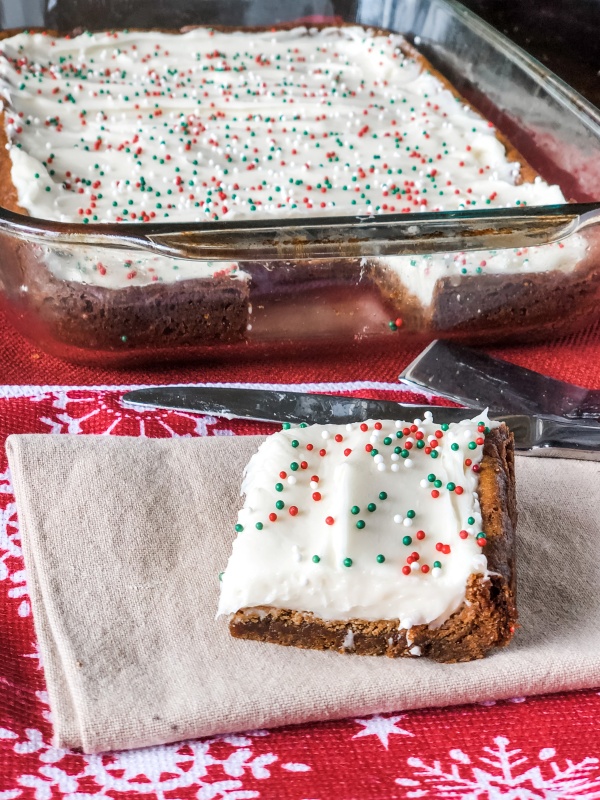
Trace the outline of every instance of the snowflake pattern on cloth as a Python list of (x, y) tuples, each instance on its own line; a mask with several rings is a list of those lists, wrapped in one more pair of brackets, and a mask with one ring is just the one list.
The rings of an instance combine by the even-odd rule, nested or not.
[[(29, 602), (15, 502), (3, 447), (0, 460), (0, 800), (91, 800), (104, 797), (113, 800), (207, 800), (259, 798), (278, 800), (344, 800), (408, 798), (448, 798), (466, 800), (600, 800), (600, 694), (590, 691), (459, 707), (380, 715), (269, 731), (255, 731), (124, 752), (88, 756), (55, 748), (51, 745), (51, 719)], [(125, 389), (45, 387), (0, 392), (0, 437), (3, 444), (8, 433), (83, 433), (159, 437), (269, 433), (273, 425), (223, 420), (180, 412), (127, 409), (119, 402)], [(423, 402), (391, 385), (328, 384), (288, 388)]]

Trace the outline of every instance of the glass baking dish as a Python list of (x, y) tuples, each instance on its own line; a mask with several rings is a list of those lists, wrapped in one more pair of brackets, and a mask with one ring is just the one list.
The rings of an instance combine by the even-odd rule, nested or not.
[[(407, 342), (446, 338), (472, 343), (537, 340), (566, 333), (597, 319), (600, 300), (600, 256), (597, 227), (589, 227), (562, 241), (573, 258), (558, 269), (482, 270), (477, 274), (428, 275), (427, 269), (408, 280), (402, 270), (390, 268), (386, 256), (360, 257), (348, 242), (319, 250), (318, 243), (267, 249), (241, 236), (237, 242), (225, 223), (211, 238), (210, 260), (188, 243), (196, 241), (193, 223), (180, 226), (108, 223), (95, 225), (47, 223), (0, 209), (0, 287), (3, 306), (15, 327), (49, 353), (80, 363), (116, 366), (142, 362), (219, 358), (264, 357), (276, 352), (291, 353), (356, 343), (360, 347), (394, 347)], [(567, 198), (579, 204), (596, 200), (600, 183), (600, 113), (579, 95), (515, 45), (453, 0), (372, 0), (343, 4), (317, 0), (302, 4), (303, 22), (347, 21), (403, 33), (476, 109), (488, 118), (546, 181), (558, 184)], [(100, 20), (92, 0), (22, 4), (17, 8), (7, 0), (3, 6), (3, 27), (36, 25), (56, 28), (167, 27), (199, 24), (266, 25), (298, 19), (297, 2), (186, 2), (173, 9), (132, 2), (103, 6)], [(89, 279), (92, 269), (114, 262), (145, 273), (158, 269), (177, 272), (177, 281), (153, 281), (109, 289)], [(492, 231), (501, 227), (497, 212), (486, 211), (490, 235), (478, 238), (482, 265), (503, 243)], [(524, 231), (534, 237), (555, 207), (528, 208)], [(423, 241), (396, 250), (408, 260), (415, 252), (445, 253), (443, 243), (424, 251)], [(291, 223), (270, 220), (272, 241), (284, 240)], [(432, 217), (442, 225), (452, 214), (440, 212)], [(319, 233), (335, 241), (334, 225)], [(404, 215), (418, 227), (421, 214)], [(353, 226), (355, 218), (335, 220)]]

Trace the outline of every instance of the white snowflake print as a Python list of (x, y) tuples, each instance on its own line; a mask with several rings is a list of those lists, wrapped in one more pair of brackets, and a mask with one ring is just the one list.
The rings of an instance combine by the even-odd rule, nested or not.
[(397, 726), (396, 723), (407, 715), (387, 716), (376, 714), (364, 719), (356, 719), (353, 721), (365, 727), (362, 730), (354, 735), (353, 739), (369, 736), (376, 736), (387, 751), (389, 744), (389, 736), (394, 734), (412, 737), (413, 733)]
[(233, 431), (226, 428), (216, 428), (218, 420), (213, 416), (190, 413), (175, 409), (165, 409), (137, 406), (128, 407), (123, 405), (120, 394), (110, 391), (54, 390), (51, 394), (53, 409), (58, 411), (54, 419), (43, 417), (39, 419), (50, 427), (50, 433), (78, 434), (82, 433), (123, 434), (154, 438), (185, 438), (215, 434), (220, 435), (232, 435)]
[[(166, 800), (167, 793), (193, 789), (197, 800), (249, 800), (260, 797), (260, 791), (244, 788), (244, 779), (247, 775), (259, 780), (271, 778), (273, 766), (288, 772), (310, 771), (311, 767), (305, 764), (278, 763), (280, 758), (272, 752), (255, 755), (253, 748), (255, 737), (268, 736), (268, 732), (258, 731), (245, 735), (219, 736), (201, 741), (186, 741), (179, 743), (100, 755), (77, 756), (80, 768), (76, 771), (63, 769), (64, 759), (74, 756), (70, 751), (57, 748), (48, 743), (39, 729), (26, 729), (24, 739), (11, 730), (0, 728), (0, 738), (13, 740), (12, 748), (19, 756), (33, 756), (37, 761), (37, 768), (21, 775), (17, 782), (22, 786), (32, 789), (35, 800), (49, 800), (58, 792), (68, 795), (72, 799), (79, 797), (89, 800), (111, 800), (115, 793), (128, 793), (135, 792), (149, 796), (149, 800)], [(212, 751), (216, 743), (224, 743), (233, 748), (227, 757), (219, 757)], [(40, 693), (39, 698), (43, 703), (47, 700), (46, 693)], [(97, 790), (90, 790), (90, 778), (95, 783)], [(22, 790), (17, 790), (7, 800), (20, 795)], [(208, 772), (211, 767), (220, 768), (220, 772)], [(79, 784), (85, 782), (87, 788), (83, 791)], [(224, 772), (226, 779), (219, 779)]]
[[(17, 612), (21, 617), (28, 617), (31, 611), (26, 583), (26, 578), (22, 560), (22, 551), (16, 511), (16, 506), (15, 502), (9, 502), (6, 507), (0, 509), (0, 581), (5, 581), (9, 584), (7, 592), (8, 597), (19, 601)], [(3, 485), (2, 493), (12, 493), (11, 484)]]
[(537, 763), (518, 748), (509, 749), (510, 740), (500, 736), (494, 739), (495, 746), (482, 748), (482, 755), (475, 759), (458, 749), (450, 750), (446, 763), (439, 761), (428, 763), (419, 758), (411, 757), (406, 762), (414, 770), (412, 778), (397, 778), (396, 783), (406, 789), (405, 798), (432, 797), (455, 800), (591, 800), (597, 800), (600, 796), (600, 774), (597, 757), (587, 757), (577, 764), (567, 758), (561, 764), (555, 759), (556, 751), (552, 748), (544, 748), (538, 752)]

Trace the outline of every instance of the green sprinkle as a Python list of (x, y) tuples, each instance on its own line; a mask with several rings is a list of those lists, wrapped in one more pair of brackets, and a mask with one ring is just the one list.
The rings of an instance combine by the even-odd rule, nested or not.
[(446, 488), (450, 491), (454, 491), (456, 487), (455, 483), (453, 482), (448, 482)]
[(440, 479), (436, 479), (433, 483), (436, 488), (441, 488), (442, 486), (443, 485), (441, 480)]
[(377, 455), (378, 454), (378, 450), (374, 448), (375, 449), (371, 450), (370, 455), (373, 457)]
[(223, 577), (224, 573), (225, 574), (224, 572), (220, 572), (218, 576), (219, 581), (222, 581)]
[(284, 487), (282, 483), (277, 483), (275, 486), (276, 491), (281, 492), (283, 491)]
[(389, 445), (392, 443), (392, 439), (389, 437), (385, 437), (383, 441), (383, 442), (385, 445)]
[(412, 537), (407, 535), (403, 537), (402, 541), (404, 545), (408, 546), (412, 544)]
[(297, 448), (299, 445), (299, 441), (297, 440), (293, 440), (291, 441), (291, 445), (293, 448)]
[(374, 512), (376, 509), (376, 504), (374, 503), (369, 503), (367, 507), (367, 510), (370, 512)]
[(381, 554), (378, 554), (376, 557), (376, 561), (381, 564), (385, 562), (385, 556)]
[(431, 458), (435, 458), (434, 459), (438, 457), (438, 454), (436, 450), (432, 450), (431, 455), (430, 453)]
[(445, 423), (440, 426), (442, 431), (446, 432), (449, 428), (449, 425), (446, 423)]
[(470, 525), (472, 525), (475, 523), (475, 519), (471, 516), (467, 519), (467, 523)]
[(299, 468), (299, 464), (296, 462), (291, 462), (290, 467), (291, 470), (293, 471), (297, 471)]
[(410, 451), (405, 449), (404, 448), (401, 452), (401, 454), (402, 458), (406, 459), (407, 458), (410, 456)]
[(351, 512), (353, 515), (357, 515), (360, 511), (360, 508), (356, 505), (351, 508)]
[(456, 451), (459, 449), (459, 444), (457, 443), (452, 443), (451, 446), (451, 450)]
[(473, 450), (477, 448), (476, 442), (472, 441), (468, 443), (468, 448), (471, 450)]
[(238, 523), (234, 527), (235, 531), (238, 532), (238, 533), (243, 531), (244, 529), (243, 525), (242, 525)]
[(379, 493), (379, 498), (380, 500), (384, 500), (387, 499), (388, 496), (386, 492), (384, 491), (383, 491)]
[(406, 513), (407, 518), (412, 519), (416, 516), (416, 514), (414, 510), (408, 510)]
[(255, 525), (256, 529), (258, 530), (262, 530), (263, 528), (264, 527), (262, 522), (257, 522)]
[(353, 562), (351, 558), (345, 558), (343, 562), (343, 565), (348, 568), (352, 566)]
[(320, 562), (321, 558), (317, 555), (313, 555), (312, 557), (312, 561), (316, 564)]
[(432, 473), (431, 473), (427, 476), (427, 480), (430, 482), (436, 481), (435, 480), (435, 475)]
[(487, 537), (485, 533), (484, 532), (480, 532), (476, 535), (476, 539), (487, 539)]
[(399, 430), (396, 433), (396, 437), (399, 439), (403, 438), (403, 432)]
[(288, 430), (291, 428), (291, 424), (287, 422), (284, 422), (282, 425), (282, 429), (284, 430)]
[(397, 445), (394, 449), (394, 453), (399, 455), (402, 451), (402, 448), (398, 446)]
[(441, 567), (442, 566), (440, 561), (436, 561), (433, 563), (433, 567), (436, 568), (440, 569)]
[(285, 505), (284, 501), (280, 500), (277, 500), (275, 504), (275, 505), (278, 510), (282, 510), (285, 506)]
[(356, 527), (359, 529), (364, 529), (366, 524), (364, 520), (360, 519), (359, 519), (356, 524)]

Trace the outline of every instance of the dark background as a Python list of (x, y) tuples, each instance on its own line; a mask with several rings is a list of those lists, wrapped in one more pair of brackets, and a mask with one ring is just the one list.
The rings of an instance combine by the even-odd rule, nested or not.
[(600, 108), (600, 0), (462, 0), (463, 5), (467, 6), (538, 59)]

